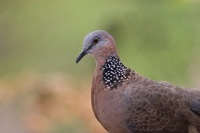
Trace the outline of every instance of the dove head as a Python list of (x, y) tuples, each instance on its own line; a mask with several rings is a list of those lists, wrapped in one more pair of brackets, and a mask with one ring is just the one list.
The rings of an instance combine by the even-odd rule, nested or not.
[(78, 57), (77, 56), (76, 63), (78, 63), (85, 55), (90, 54), (97, 60), (95, 61), (103, 60), (110, 56), (111, 54), (115, 54), (116, 53), (116, 49), (115, 42), (113, 38), (108, 32), (102, 30), (99, 30), (92, 32), (86, 35), (83, 41), (83, 44), (82, 51)]

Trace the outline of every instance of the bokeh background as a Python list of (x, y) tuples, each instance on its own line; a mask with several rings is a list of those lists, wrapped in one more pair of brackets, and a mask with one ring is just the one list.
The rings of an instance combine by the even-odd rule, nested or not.
[(116, 40), (119, 53), (122, 61), (129, 67), (135, 70), (145, 76), (155, 80), (164, 80), (182, 86), (200, 88), (200, 0), (125, 0), (121, 1), (107, 0), (96, 1), (88, 0), (81, 1), (63, 0), (0, 0), (0, 133), (107, 133), (95, 119), (90, 104), (90, 91), (92, 76), (94, 71), (95, 65), (94, 59), (90, 57), (84, 58), (77, 66), (74, 61), (81, 50), (83, 37), (90, 32), (99, 29), (105, 30), (112, 34)]

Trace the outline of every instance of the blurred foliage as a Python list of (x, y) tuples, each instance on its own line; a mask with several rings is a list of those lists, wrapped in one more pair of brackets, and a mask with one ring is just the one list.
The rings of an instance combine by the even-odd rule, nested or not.
[[(84, 35), (90, 31), (97, 29), (104, 29), (110, 31), (115, 37), (119, 46), (122, 59), (131, 66), (140, 66), (137, 70), (154, 78), (163, 78), (173, 80), (172, 76), (181, 80), (185, 81), (186, 74), (184, 74), (192, 51), (195, 44), (194, 40), (198, 38), (197, 29), (199, 22), (199, 4), (181, 0), (177, 1), (161, 1), (153, 0), (149, 1), (145, 0), (117, 2), (107, 2), (103, 1), (96, 4), (90, 0), (86, 1), (66, 1), (62, 0), (56, 1), (29, 1), (22, 0), (18, 1), (1, 1), (1, 17), (0, 24), (2, 37), (1, 42), (1, 75), (11, 74), (26, 69), (31, 69), (43, 71), (61, 71), (70, 72), (72, 76), (77, 71), (82, 73), (82, 70), (91, 71), (91, 65), (82, 65), (82, 69), (74, 70), (74, 60), (78, 52), (71, 51), (79, 51)], [(126, 44), (121, 47), (120, 44)], [(172, 56), (174, 60), (170, 60)], [(174, 75), (182, 75), (177, 77)], [(155, 74), (155, 69), (158, 74)]]
[(56, 71), (61, 71), (74, 76), (76, 78), (84, 78), (79, 75), (91, 75), (94, 65), (93, 59), (86, 58), (77, 66), (74, 61), (80, 50), (83, 38), (88, 32), (98, 29), (103, 29), (108, 31), (113, 35), (116, 40), (121, 57), (125, 64), (130, 67), (135, 68), (138, 72), (154, 79), (167, 80), (176, 83), (187, 84), (187, 69), (193, 58), (195, 49), (198, 48), (199, 36), (200, 10), (198, 1), (176, 0), (143, 0), (107, 1), (95, 2), (90, 0), (84, 1), (67, 1), (63, 0), (53, 1), (54, 0), (46, 1), (20, 0), (16, 1), (4, 0), (0, 3), (1, 10), (0, 17), (0, 60), (0, 77), (9, 76), (24, 70), (45, 72)]
[[(150, 1), (146, 1), (142, 0), (144, 1), (139, 1), (134, 4), (136, 7), (134, 11), (127, 12), (124, 16), (124, 18), (121, 23), (111, 26), (111, 30), (116, 37), (121, 40), (117, 40), (119, 48), (120, 53), (121, 57), (126, 64), (140, 73), (152, 78), (159, 80), (164, 79), (172, 82), (186, 85), (188, 80), (188, 72), (187, 70), (190, 64), (193, 60), (195, 51), (199, 54), (199, 41), (200, 33), (199, 35), (200, 14), (199, 5), (194, 5), (179, 3), (172, 3), (164, 1), (161, 1), (157, 3), (153, 3)], [(117, 29), (118, 27), (118, 31), (114, 31)], [(119, 25), (121, 26), (119, 29)], [(119, 31), (123, 30), (123, 32)]]
[[(88, 33), (94, 30), (101, 29), (106, 30), (112, 34), (116, 41), (120, 56), (125, 65), (150, 78), (158, 80), (165, 80), (176, 84), (190, 86), (192, 87), (191, 83), (195, 83), (199, 84), (198, 80), (199, 76), (200, 58), (200, 2), (197, 0), (139, 0), (109, 1), (104, 0), (100, 1), (84, 0), (85, 1), (59, 0), (55, 1), (51, 0), (36, 1), (32, 0), (0, 0), (0, 84), (0, 116), (4, 116), (0, 121), (0, 132), (7, 132), (5, 124), (9, 127), (13, 126), (14, 133), (17, 133), (18, 129), (14, 130), (16, 126), (20, 127), (24, 125), (29, 133), (62, 133), (66, 132), (75, 133), (80, 133), (105, 132), (95, 119), (91, 111), (90, 98), (90, 83), (95, 66), (94, 60), (90, 57), (85, 57), (77, 66), (74, 61), (81, 50), (83, 37)], [(20, 118), (21, 126), (15, 123)], [(26, 130), (19, 129), (20, 133), (26, 133)], [(57, 72), (64, 75), (57, 75)], [(9, 121), (6, 124), (5, 120)]]

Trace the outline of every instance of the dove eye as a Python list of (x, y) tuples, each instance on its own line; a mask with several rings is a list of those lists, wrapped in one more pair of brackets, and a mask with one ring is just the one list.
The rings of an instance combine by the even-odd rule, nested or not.
[(99, 38), (97, 37), (93, 39), (93, 44), (97, 44), (99, 42)]

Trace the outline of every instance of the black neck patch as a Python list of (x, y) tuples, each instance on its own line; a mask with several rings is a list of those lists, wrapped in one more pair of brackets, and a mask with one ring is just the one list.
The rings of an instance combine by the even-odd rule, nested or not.
[(106, 61), (102, 68), (103, 72), (103, 74), (102, 79), (104, 83), (106, 88), (109, 87), (110, 87), (112, 91), (112, 89), (116, 89), (119, 84), (128, 80), (128, 76), (130, 76), (130, 70), (126, 71), (127, 70), (127, 66), (126, 68), (119, 59), (112, 55), (106, 60)]

